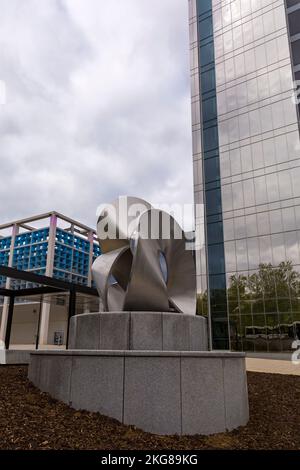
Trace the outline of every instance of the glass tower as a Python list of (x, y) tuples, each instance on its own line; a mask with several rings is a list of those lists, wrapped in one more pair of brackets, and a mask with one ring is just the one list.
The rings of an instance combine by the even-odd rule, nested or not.
[(204, 243), (197, 245), (198, 313), (208, 315), (211, 327), (212, 348), (252, 351), (290, 351), (295, 339), (300, 338), (300, 164), (299, 109), (297, 104), (294, 81), (300, 79), (300, 0), (189, 0), (192, 101), (192, 118), (195, 203), (204, 206), (204, 212), (196, 212), (196, 228)]

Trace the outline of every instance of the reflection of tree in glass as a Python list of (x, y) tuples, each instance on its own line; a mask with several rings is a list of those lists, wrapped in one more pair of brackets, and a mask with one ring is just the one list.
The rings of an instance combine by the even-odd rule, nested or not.
[(300, 274), (294, 270), (291, 261), (281, 262), (278, 267), (274, 267), (270, 264), (261, 264), (258, 271), (250, 275), (233, 275), (230, 279), (230, 285), (228, 288), (228, 295), (229, 309), (231, 314), (240, 313), (244, 314), (251, 313), (269, 313), (280, 312), (285, 313), (293, 311), (300, 311)]
[[(294, 269), (291, 261), (284, 261), (275, 267), (271, 264), (260, 264), (256, 272), (235, 274), (228, 279), (227, 294), (231, 343), (232, 348), (238, 350), (289, 351), (295, 338), (300, 339), (300, 273)], [(201, 315), (207, 315), (208, 296), (207, 291), (197, 296), (197, 313)]]
[[(248, 275), (242, 274), (236, 274), (231, 276), (229, 285), (227, 291), (229, 311), (230, 315), (241, 314), (278, 313), (300, 312), (300, 273), (293, 269), (292, 261), (283, 261), (276, 268), (271, 264), (260, 264), (258, 271)], [(197, 296), (197, 313), (203, 315), (207, 315), (207, 301), (208, 303), (207, 291)]]
[(207, 316), (208, 314), (208, 310), (207, 301), (208, 303), (207, 291), (203, 292), (205, 293), (198, 293), (197, 296), (197, 313), (198, 315)]

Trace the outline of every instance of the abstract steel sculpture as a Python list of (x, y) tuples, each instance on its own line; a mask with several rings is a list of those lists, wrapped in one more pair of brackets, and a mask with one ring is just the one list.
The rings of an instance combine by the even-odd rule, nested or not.
[(126, 198), (126, 209), (122, 205), (122, 198), (102, 210), (97, 226), (97, 230), (103, 254), (95, 260), (92, 268), (93, 276), (106, 311), (75, 315), (70, 319), (69, 351), (37, 351), (30, 355), (29, 379), (43, 391), (77, 409), (100, 412), (127, 425), (133, 425), (146, 431), (157, 434), (181, 435), (210, 434), (224, 432), (246, 424), (249, 418), (246, 372), (244, 353), (234, 353), (208, 350), (207, 319), (195, 314), (195, 270), (192, 252), (186, 249), (186, 241), (182, 230), (172, 217), (164, 212), (153, 208), (143, 200)]
[(186, 249), (186, 241), (184, 233), (173, 217), (165, 212), (154, 208), (144, 200), (130, 197), (126, 197), (126, 210), (122, 207), (121, 198), (115, 201), (104, 209), (101, 213), (97, 224), (97, 231), (102, 253), (94, 262), (92, 268), (92, 275), (106, 311), (143, 311), (174, 312), (190, 314), (195, 314), (196, 308), (196, 277), (194, 259), (191, 251)]

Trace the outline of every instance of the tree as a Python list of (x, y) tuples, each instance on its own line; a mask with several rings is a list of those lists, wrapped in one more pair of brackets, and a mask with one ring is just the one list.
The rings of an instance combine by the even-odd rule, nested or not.
[(285, 261), (280, 263), (276, 268), (270, 264), (260, 264), (257, 272), (249, 275), (233, 275), (230, 279), (230, 284), (228, 288), (228, 300), (230, 303), (230, 309), (231, 313), (254, 313), (270, 313), (300, 311), (300, 274), (294, 269), (291, 261)]

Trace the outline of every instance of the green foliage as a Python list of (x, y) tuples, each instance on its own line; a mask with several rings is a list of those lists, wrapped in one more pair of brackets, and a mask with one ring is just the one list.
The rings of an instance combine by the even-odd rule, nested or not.
[(197, 309), (196, 311), (198, 315), (207, 316), (208, 314), (208, 301), (207, 292), (206, 292), (202, 294), (198, 293), (197, 296)]
[(233, 275), (230, 279), (230, 284), (228, 288), (228, 299), (231, 313), (239, 313), (244, 314), (251, 313), (274, 313), (278, 311), (284, 313), (294, 311), (300, 311), (300, 274), (294, 270), (291, 261), (281, 262), (278, 267), (274, 267), (270, 264), (260, 264), (258, 271), (248, 276), (244, 275)]
[[(292, 311), (296, 316), (300, 318), (300, 276), (299, 272), (295, 271), (291, 261), (283, 261), (276, 268), (271, 264), (259, 264), (258, 271), (248, 276), (243, 274), (231, 275), (227, 291), (228, 305), (230, 316), (241, 314), (247, 316), (254, 314), (275, 313), (290, 314)], [(197, 295), (197, 314), (206, 316), (208, 312), (208, 301), (207, 292)]]

